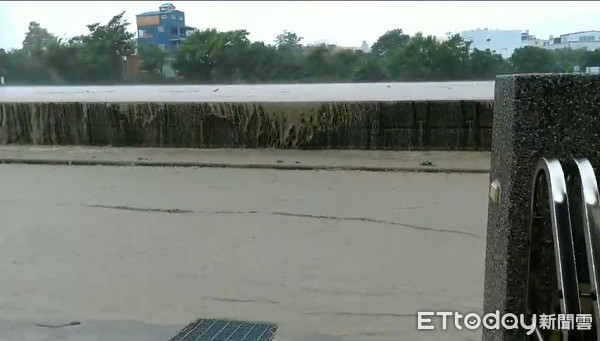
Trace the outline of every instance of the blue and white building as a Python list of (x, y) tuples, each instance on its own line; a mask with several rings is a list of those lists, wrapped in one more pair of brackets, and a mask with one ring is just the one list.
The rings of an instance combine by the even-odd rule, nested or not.
[(186, 26), (185, 21), (185, 13), (176, 9), (172, 3), (164, 3), (159, 7), (159, 11), (152, 11), (139, 14), (136, 16), (137, 30), (137, 38), (138, 46), (146, 44), (151, 44), (156, 45), (165, 51), (172, 52), (180, 46), (190, 32), (194, 31), (193, 27)]

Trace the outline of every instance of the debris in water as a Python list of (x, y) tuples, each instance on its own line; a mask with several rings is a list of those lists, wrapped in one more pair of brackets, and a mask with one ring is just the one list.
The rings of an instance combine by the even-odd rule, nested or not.
[(419, 165), (424, 166), (434, 166), (436, 165), (432, 162), (428, 160), (426, 160), (420, 163), (422, 164)]

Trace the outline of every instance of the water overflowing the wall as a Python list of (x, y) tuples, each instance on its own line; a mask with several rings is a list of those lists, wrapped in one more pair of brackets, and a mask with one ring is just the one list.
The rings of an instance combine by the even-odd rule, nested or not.
[(492, 101), (403, 101), (387, 102), (225, 103), (0, 103), (0, 144), (67, 145), (97, 145), (163, 147), (217, 148), (229, 147), (252, 148), (366, 149), (421, 150), (491, 150)]

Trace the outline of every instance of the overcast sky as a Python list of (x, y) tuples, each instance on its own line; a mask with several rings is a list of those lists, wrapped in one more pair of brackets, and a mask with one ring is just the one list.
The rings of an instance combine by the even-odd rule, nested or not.
[[(275, 37), (286, 28), (305, 38), (303, 43), (326, 42), (344, 46), (359, 46), (364, 39), (371, 45), (378, 37), (390, 29), (399, 28), (410, 34), (420, 31), (442, 37), (445, 33), (484, 27), (506, 29), (528, 30), (540, 38), (547, 39), (549, 35), (558, 35), (569, 32), (600, 29), (600, 2), (562, 2), (558, 1), (538, 2), (492, 2), (488, 1), (472, 2), (446, 1), (442, 2), (358, 1), (315, 1), (309, 2), (299, 1), (281, 2), (173, 1), (174, 6), (186, 13), (186, 24), (199, 28), (215, 28), (219, 30), (246, 29), (250, 32), (250, 39), (272, 43)], [(36, 21), (55, 35), (69, 37), (87, 33), (86, 24), (97, 22), (105, 23), (114, 15), (126, 10), (126, 18), (132, 23), (131, 30), (135, 32), (135, 15), (145, 11), (158, 10), (161, 1), (104, 1), (90, 2), (82, 1), (46, 2), (24, 1), (0, 1), (0, 48), (20, 48), (29, 22)]]

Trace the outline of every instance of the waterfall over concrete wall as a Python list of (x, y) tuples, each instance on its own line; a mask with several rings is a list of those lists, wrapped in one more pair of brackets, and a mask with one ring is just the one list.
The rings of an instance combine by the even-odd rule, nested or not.
[(253, 148), (374, 149), (415, 150), (491, 150), (492, 101), (457, 101), (333, 102), (195, 103), (79, 103), (0, 103), (0, 144), (69, 145), (93, 145), (210, 148), (230, 147)]

